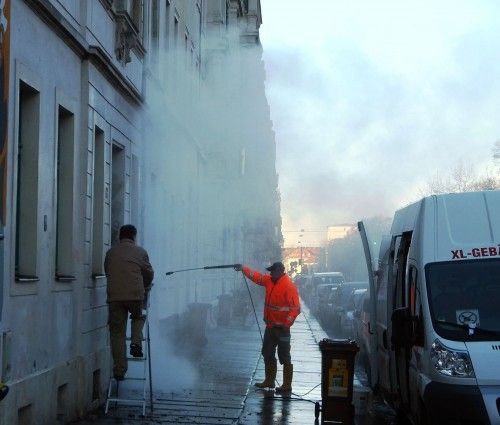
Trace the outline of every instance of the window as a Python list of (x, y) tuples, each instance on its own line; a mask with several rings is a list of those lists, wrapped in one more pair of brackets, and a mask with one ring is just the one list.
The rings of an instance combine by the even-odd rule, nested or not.
[(73, 194), (74, 172), (74, 115), (60, 105), (58, 111), (58, 125), (57, 146), (56, 169), (57, 173), (56, 210), (56, 249), (55, 266), (56, 278), (61, 280), (74, 279), (73, 260)]
[(143, 14), (144, 4), (143, 0), (132, 0), (130, 15), (135, 26), (139, 34), (142, 34), (143, 30)]
[(423, 320), (420, 288), (418, 280), (418, 272), (415, 266), (411, 265), (409, 269), (409, 302), (410, 312), (413, 319), (412, 326), (413, 326), (414, 344), (418, 346), (424, 346), (424, 335)]
[(104, 158), (105, 140), (104, 133), (99, 127), (95, 127), (94, 134), (94, 152), (93, 185), (93, 192), (92, 241), (92, 273), (94, 277), (99, 277), (104, 274), (103, 267), (104, 249), (103, 251), (104, 230), (104, 170)]
[(114, 244), (118, 239), (120, 227), (124, 224), (124, 211), (125, 189), (125, 150), (121, 147), (114, 144), (112, 148), (112, 174), (111, 197), (111, 243)]
[(425, 269), (425, 274), (427, 285), (427, 293), (432, 323), (435, 331), (443, 338), (455, 341), (497, 341), (500, 337), (500, 309), (498, 309), (498, 301), (500, 297), (500, 259), (495, 259), (454, 261), (426, 264)]
[(131, 160), (131, 173), (130, 177), (131, 183), (130, 193), (131, 201), (131, 222), (138, 224), (139, 220), (139, 200), (138, 196), (139, 190), (139, 162), (137, 156), (132, 155)]
[(171, 10), (170, 1), (166, 0), (166, 4), (165, 25), (165, 33), (164, 37), (165, 43), (165, 49), (168, 49), (169, 45), (170, 35), (170, 28)]
[(174, 17), (174, 47), (177, 48), (178, 46), (178, 42), (179, 24), (179, 20), (176, 15), (176, 17)]
[(38, 228), (37, 224), (38, 202), (38, 166), (40, 111), (40, 93), (21, 81), (19, 89), (19, 103), (18, 118), (19, 122), (17, 148), (17, 173), (16, 226), (15, 269), (16, 281), (37, 281), (37, 234)]
[(159, 47), (159, 0), (152, 0), (151, 7), (151, 31), (152, 45), (155, 55)]

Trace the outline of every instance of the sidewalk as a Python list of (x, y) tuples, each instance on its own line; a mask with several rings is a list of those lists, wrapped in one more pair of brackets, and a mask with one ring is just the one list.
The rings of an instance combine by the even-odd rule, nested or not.
[[(111, 410), (106, 417), (101, 413), (90, 421), (78, 422), (82, 425), (91, 423), (96, 424), (195, 424), (220, 425), (239, 424), (243, 425), (272, 424), (302, 425), (315, 423), (315, 401), (321, 400), (321, 353), (317, 343), (327, 336), (305, 305), (292, 328), (292, 359), (294, 366), (293, 395), (288, 399), (275, 394), (274, 391), (265, 391), (254, 388), (253, 383), (262, 380), (264, 375), (263, 362), (260, 356), (261, 338), (255, 320), (248, 319), (245, 325), (233, 323), (210, 330), (207, 336), (208, 342), (200, 358), (194, 362), (197, 366), (197, 377), (189, 387), (180, 387), (167, 393), (158, 388), (159, 382), (155, 382), (155, 371), (153, 366), (154, 408), (152, 415), (142, 418), (137, 408), (122, 406)], [(282, 369), (279, 365), (277, 378), (280, 383), (282, 379)], [(356, 424), (366, 424), (365, 420), (359, 417)], [(309, 401), (300, 400), (296, 395), (302, 396)], [(158, 360), (153, 358), (153, 365), (158, 365)]]

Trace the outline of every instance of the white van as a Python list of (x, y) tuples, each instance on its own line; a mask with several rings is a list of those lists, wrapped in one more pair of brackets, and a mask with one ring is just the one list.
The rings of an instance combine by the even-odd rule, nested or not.
[(381, 243), (378, 267), (373, 267), (362, 221), (359, 225), (370, 273), (372, 337), (371, 382), (376, 383), (387, 401), (410, 418), (414, 424), (500, 425), (500, 191), (479, 192), (438, 195), (427, 197), (396, 212), (390, 234)]

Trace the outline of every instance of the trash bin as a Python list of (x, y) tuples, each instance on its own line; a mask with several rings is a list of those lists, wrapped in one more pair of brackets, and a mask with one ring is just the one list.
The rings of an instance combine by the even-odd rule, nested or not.
[[(322, 396), (321, 417), (321, 424), (337, 424), (350, 425), (354, 424), (353, 387), (354, 369), (355, 355), (360, 350), (355, 341), (348, 339), (323, 339), (319, 344), (322, 355), (322, 371), (321, 392)], [(317, 405), (316, 414), (316, 418), (319, 414)]]

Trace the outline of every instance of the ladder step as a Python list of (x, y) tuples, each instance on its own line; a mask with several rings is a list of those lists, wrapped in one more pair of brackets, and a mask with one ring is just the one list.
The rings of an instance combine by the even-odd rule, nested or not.
[(125, 377), (124, 380), (137, 381), (146, 381), (146, 378), (130, 377)]
[(134, 362), (141, 362), (147, 360), (147, 358), (145, 357), (127, 357), (127, 360)]
[(122, 403), (135, 404), (141, 404), (141, 405), (147, 401), (144, 399), (140, 400), (136, 399), (130, 399), (112, 398), (107, 398), (108, 402)]

